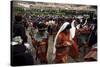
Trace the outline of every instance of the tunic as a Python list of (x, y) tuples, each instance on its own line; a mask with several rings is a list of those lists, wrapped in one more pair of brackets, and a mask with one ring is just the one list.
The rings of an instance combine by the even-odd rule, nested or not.
[(46, 32), (44, 32), (43, 36), (41, 35), (37, 32), (34, 36), (33, 40), (32, 41), (34, 48), (35, 46), (36, 52), (36, 60), (38, 58), (40, 60), (41, 64), (46, 64), (47, 62), (47, 56), (48, 42), (48, 33)]
[(67, 46), (71, 44), (70, 38), (70, 34), (69, 32), (66, 36), (66, 34), (62, 32), (58, 35), (56, 47), (56, 52), (55, 63), (66, 63), (68, 59), (68, 53), (69, 47)]

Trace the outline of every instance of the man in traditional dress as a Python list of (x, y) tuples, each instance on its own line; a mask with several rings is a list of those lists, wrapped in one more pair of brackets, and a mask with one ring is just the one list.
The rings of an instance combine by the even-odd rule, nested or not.
[(36, 59), (39, 59), (41, 64), (47, 64), (47, 56), (48, 42), (48, 34), (46, 30), (45, 31), (45, 27), (46, 27), (44, 23), (39, 23), (38, 26), (38, 31), (35, 35), (34, 33), (34, 38), (32, 38), (32, 42), (34, 47), (36, 50)]

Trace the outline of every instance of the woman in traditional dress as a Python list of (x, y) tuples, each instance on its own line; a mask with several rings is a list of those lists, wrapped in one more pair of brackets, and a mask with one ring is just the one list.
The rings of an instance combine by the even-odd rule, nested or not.
[[(68, 61), (68, 56), (70, 55), (72, 58), (75, 58), (76, 54), (75, 53), (77, 53), (77, 48), (76, 48), (76, 44), (74, 40), (74, 36), (75, 36), (75, 29), (74, 28), (72, 28), (72, 25), (71, 24), (69, 24), (69, 22), (66, 22), (62, 25), (55, 38), (55, 41), (54, 41), (54, 49), (53, 52), (55, 54), (54, 58), (53, 57), (55, 63), (66, 63)], [(73, 25), (74, 21), (72, 22)], [(74, 29), (73, 32), (72, 29)], [(76, 52), (74, 53), (74, 52)]]

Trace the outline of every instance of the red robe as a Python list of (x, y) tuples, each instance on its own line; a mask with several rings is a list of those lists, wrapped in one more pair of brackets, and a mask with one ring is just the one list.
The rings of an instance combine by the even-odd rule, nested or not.
[(40, 42), (37, 42), (33, 39), (32, 41), (33, 45), (36, 50), (36, 60), (38, 58), (40, 60), (41, 64), (45, 64), (43, 63), (47, 64), (47, 53), (48, 43), (48, 39), (44, 39)]
[[(70, 33), (67, 34), (67, 35), (63, 32), (61, 32), (58, 36), (57, 40), (56, 51), (55, 63), (66, 63), (68, 60), (68, 55), (72, 57), (74, 59), (76, 59), (77, 58), (79, 54), (78, 50), (76, 37), (74, 37), (74, 41), (73, 45), (72, 43), (72, 41), (70, 39)], [(70, 45), (67, 44), (68, 41), (70, 44), (72, 44), (72, 45)]]
[(67, 51), (68, 47), (67, 42), (71, 43), (70, 38), (70, 33), (67, 34), (67, 35), (63, 32), (62, 32), (58, 35), (56, 47), (56, 52), (55, 63), (66, 63), (68, 59), (68, 49)]

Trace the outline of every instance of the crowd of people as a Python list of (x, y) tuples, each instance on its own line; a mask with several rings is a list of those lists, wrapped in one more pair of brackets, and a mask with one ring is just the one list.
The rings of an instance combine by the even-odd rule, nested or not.
[[(92, 16), (92, 15), (85, 16), (81, 15), (81, 17), (75, 16), (76, 15), (66, 17), (62, 16), (36, 16), (32, 17), (31, 15), (23, 14), (25, 15), (20, 14), (16, 14), (15, 17), (14, 21), (12, 23), (12, 29), (11, 34), (12, 32), (11, 39), (11, 65), (34, 65), (34, 60), (37, 60), (37, 58), (40, 62), (40, 64), (48, 64), (48, 57), (47, 59), (48, 51), (48, 45), (52, 45), (53, 47), (53, 52), (52, 63), (67, 63), (69, 59), (68, 56), (69, 56), (76, 62), (82, 62), (78, 59), (80, 58), (80, 54), (82, 54), (82, 59), (83, 57), (84, 61), (96, 61), (97, 59), (97, 55), (96, 57), (97, 51), (97, 18)], [(26, 35), (26, 31), (28, 31), (31, 38), (32, 46), (34, 47), (30, 47), (30, 45), (28, 42), (28, 36)], [(35, 47), (36, 55), (35, 59), (34, 59), (32, 54), (35, 54), (30, 50)], [(49, 44), (48, 42), (51, 36), (53, 36), (53, 44)]]

